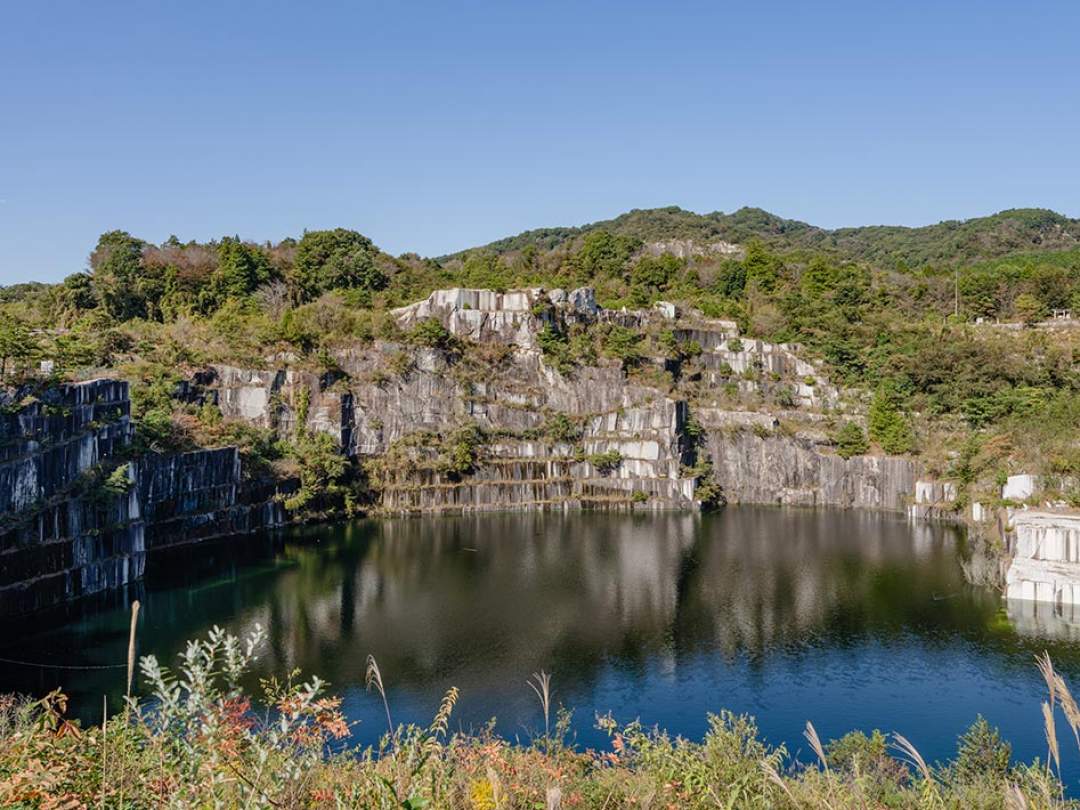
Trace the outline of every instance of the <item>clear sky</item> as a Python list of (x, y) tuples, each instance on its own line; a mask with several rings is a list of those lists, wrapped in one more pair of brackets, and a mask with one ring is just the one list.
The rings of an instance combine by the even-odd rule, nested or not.
[(99, 232), (119, 228), (151, 241), (232, 235), (263, 241), (339, 224), (363, 232), (388, 251), (437, 255), (535, 227), (589, 222), (635, 208), (675, 204), (701, 212), (753, 205), (819, 225), (920, 224), (1036, 205), (1080, 217), (1080, 2), (1056, 2), (666, 2), (303, 2), (7, 1), (0, 16), (0, 283), (59, 279), (82, 268)]

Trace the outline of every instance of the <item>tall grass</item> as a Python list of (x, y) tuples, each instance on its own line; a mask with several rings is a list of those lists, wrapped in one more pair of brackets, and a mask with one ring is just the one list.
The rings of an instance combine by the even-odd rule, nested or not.
[(923, 808), (1027, 810), (1063, 810), (1080, 806), (1065, 797), (1056, 723), (1062, 716), (1080, 747), (1080, 712), (1067, 684), (1044, 652), (1035, 660), (1049, 690), (1041, 719), (1049, 747), (1045, 762), (1011, 763), (1009, 745), (981, 718), (959, 739), (956, 757), (944, 763), (929, 763), (903, 734), (852, 733), (826, 743), (808, 721), (804, 734), (815, 758), (807, 763), (763, 741), (752, 718), (724, 711), (709, 717), (709, 730), (701, 741), (689, 741), (636, 723), (620, 724), (607, 715), (596, 720), (611, 740), (605, 750), (581, 750), (568, 741), (564, 710), (553, 724), (552, 676), (541, 670), (527, 681), (543, 715), (544, 735), (525, 745), (512, 743), (486, 728), (470, 734), (450, 731), (459, 691), (451, 687), (434, 711), (430, 726), (394, 725), (384, 674), (370, 657), (365, 679), (383, 705), (388, 728), (378, 744), (364, 748), (342, 747), (352, 728), (319, 678), (301, 679), (298, 673), (265, 681), (258, 702), (241, 689), (238, 681), (253, 662), (263, 638), (261, 629), (243, 641), (215, 629), (205, 639), (189, 642), (174, 671), (149, 657), (139, 665), (150, 694), (94, 727), (84, 728), (65, 719), (66, 699), (58, 691), (36, 701), (0, 698), (0, 806), (56, 809), (142, 807), (347, 808), (498, 810), (757, 808)]

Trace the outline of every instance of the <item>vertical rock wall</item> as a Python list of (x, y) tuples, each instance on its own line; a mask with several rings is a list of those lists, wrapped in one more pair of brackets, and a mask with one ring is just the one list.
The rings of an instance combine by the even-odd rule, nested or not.
[(1059, 616), (1066, 615), (1073, 620), (1080, 619), (1080, 514), (1045, 511), (1020, 510), (1012, 512), (1009, 517), (1011, 528), (1010, 547), (1013, 557), (1006, 576), (1006, 595), (1009, 600), (1049, 603)]
[[(0, 598), (0, 616), (24, 613), (131, 583), (143, 576), (147, 554), (154, 549), (283, 524), (284, 512), (272, 493), (244, 491), (238, 451), (232, 447), (171, 455), (148, 454), (119, 467), (116, 460), (132, 438), (127, 382), (102, 380), (49, 388), (30, 401), (28, 391), (8, 393), (0, 425)], [(121, 470), (120, 480), (104, 481), (109, 470)]]

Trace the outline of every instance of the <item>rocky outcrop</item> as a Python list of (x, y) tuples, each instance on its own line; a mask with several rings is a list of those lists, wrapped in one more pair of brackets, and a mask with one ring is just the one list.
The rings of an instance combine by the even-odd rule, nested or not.
[(512, 438), (500, 438), (482, 448), (480, 461), (466, 476), (442, 473), (436, 464), (422, 462), (392, 467), (381, 487), (381, 508), (390, 512), (490, 511), (511, 508), (571, 508), (625, 506), (636, 502), (654, 508), (692, 508), (694, 504), (694, 480), (683, 471), (688, 456), (683, 439), (687, 414), (685, 403), (659, 399), (652, 403), (597, 415), (586, 420), (580, 438), (575, 442)]
[(1048, 603), (1062, 616), (1067, 609), (1071, 617), (1080, 613), (1080, 514), (1053, 511), (1019, 510), (1009, 513), (1009, 547), (1013, 557), (1006, 575), (1006, 596), (1011, 600)]
[[(391, 312), (406, 334), (426, 319), (436, 319), (467, 348), (463, 354), (380, 339), (363, 348), (343, 349), (333, 355), (339, 374), (321, 376), (285, 368), (258, 372), (215, 365), (205, 379), (224, 413), (290, 434), (303, 417), (307, 429), (335, 435), (346, 454), (360, 460), (380, 458), (411, 437), (428, 436), (429, 445), (466, 423), (477, 426), (488, 438), (468, 473), (441, 471), (434, 453), (415, 452), (412, 462), (386, 473), (378, 506), (387, 512), (448, 511), (634, 504), (656, 508), (682, 508), (694, 503), (696, 463), (711, 458), (714, 478), (732, 501), (904, 509), (914, 490), (916, 464), (903, 458), (858, 457), (845, 461), (834, 454), (815, 422), (840, 403), (840, 394), (816, 366), (800, 357), (798, 346), (741, 338), (735, 322), (708, 318), (664, 302), (649, 310), (606, 310), (598, 306), (592, 289), (488, 291), (456, 288), (436, 291), (424, 300)], [(562, 372), (543, 355), (537, 336), (549, 326), (565, 332), (608, 323), (669, 335), (681, 346), (692, 346), (693, 383), (660, 386), (645, 375), (628, 375), (619, 362), (603, 360)], [(709, 395), (721, 390), (758, 402), (784, 391), (789, 409), (781, 415), (802, 419), (810, 429), (792, 433), (780, 430), (776, 412), (710, 406)], [(573, 441), (547, 436), (547, 426), (554, 414), (570, 419), (578, 432)], [(687, 371), (685, 362), (651, 359), (657, 369), (677, 377)], [(620, 460), (599, 472), (588, 458), (605, 454)], [(689, 435), (692, 421), (707, 429), (704, 438)]]
[(169, 455), (145, 454), (121, 464), (131, 438), (127, 382), (101, 380), (48, 388), (30, 400), (26, 391), (9, 393), (3, 421), (4, 460), (0, 465), (0, 496), (5, 497), (0, 526), (0, 615), (20, 614), (134, 582), (143, 576), (147, 555), (154, 550), (282, 524), (285, 516), (273, 493), (243, 485), (238, 451), (231, 447)]
[(74, 483), (83, 473), (113, 456), (127, 445), (131, 437), (130, 410), (126, 383), (112, 380), (96, 380), (79, 384), (54, 387), (38, 390), (27, 387), (0, 392), (0, 516), (12, 514), (45, 502)]
[(899, 511), (904, 510), (914, 488), (918, 469), (910, 459), (898, 457), (858, 456), (846, 460), (823, 449), (817, 437), (810, 435), (784, 435), (773, 417), (757, 413), (740, 414), (720, 411), (703, 411), (699, 417), (707, 431), (706, 448), (712, 463), (716, 481), (721, 485), (728, 500), (734, 502), (811, 506), (838, 506)]

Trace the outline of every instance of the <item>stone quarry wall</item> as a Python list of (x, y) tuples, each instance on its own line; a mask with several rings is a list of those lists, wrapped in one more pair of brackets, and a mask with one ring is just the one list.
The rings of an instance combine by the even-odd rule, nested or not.
[[(378, 508), (388, 512), (430, 512), (592, 506), (683, 508), (694, 504), (695, 480), (686, 468), (708, 456), (716, 478), (731, 501), (904, 510), (913, 495), (918, 465), (905, 458), (858, 457), (846, 461), (833, 453), (825, 436), (813, 430), (790, 435), (780, 430), (774, 413), (730, 411), (688, 404), (688, 395), (639, 383), (612, 360), (561, 373), (544, 359), (536, 337), (545, 326), (610, 322), (638, 328), (659, 324), (681, 341), (694, 341), (702, 350), (694, 361), (700, 368), (699, 391), (731, 386), (750, 398), (782, 386), (792, 394), (794, 412), (811, 421), (839, 404), (841, 395), (816, 366), (799, 357), (798, 346), (741, 338), (735, 322), (680, 314), (676, 306), (664, 303), (644, 311), (602, 310), (590, 288), (546, 291), (540, 288), (503, 292), (463, 289), (442, 290), (392, 313), (404, 332), (428, 317), (437, 319), (451, 334), (467, 342), (505, 350), (498, 363), (471, 376), (465, 362), (446, 351), (384, 340), (333, 355), (341, 375), (330, 377), (284, 369), (253, 371), (214, 366), (207, 381), (224, 413), (288, 433), (296, 428), (299, 391), (306, 390), (307, 428), (335, 435), (346, 453), (361, 460), (380, 457), (412, 434), (444, 435), (463, 424), (474, 423), (491, 437), (474, 469), (466, 475), (446, 475), (422, 461), (392, 472), (384, 483)], [(542, 430), (551, 414), (563, 414), (583, 426), (580, 440), (572, 445), (544, 440)], [(585, 456), (617, 451), (622, 460), (613, 470), (598, 471)], [(689, 414), (707, 429), (702, 442), (687, 435)]]
[[(102, 380), (58, 386), (40, 392), (37, 399), (20, 407), (28, 392), (9, 393), (0, 429), (3, 442), (0, 483), (0, 615), (21, 614), (131, 583), (142, 577), (147, 555), (156, 549), (283, 524), (283, 508), (268, 493), (243, 487), (238, 450), (232, 447), (170, 455), (148, 454), (116, 467), (132, 436), (127, 382)], [(124, 482), (103, 486), (104, 472), (121, 469)]]
[(808, 506), (833, 506), (900, 511), (904, 510), (915, 488), (917, 466), (911, 459), (899, 457), (857, 456), (846, 460), (821, 448), (819, 437), (811, 435), (783, 435), (771, 415), (756, 413), (704, 412), (702, 422), (707, 429), (707, 450), (712, 462), (716, 479), (731, 502)]
[(1049, 603), (1060, 617), (1067, 611), (1070, 619), (1080, 618), (1080, 514), (1037, 510), (1009, 510), (1009, 546), (1013, 556), (1006, 577), (1006, 597), (1010, 600)]

